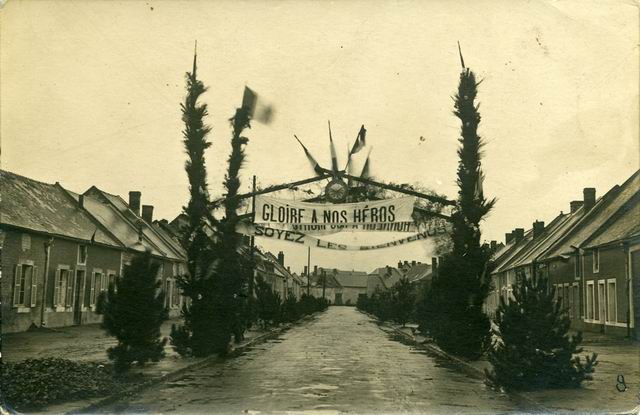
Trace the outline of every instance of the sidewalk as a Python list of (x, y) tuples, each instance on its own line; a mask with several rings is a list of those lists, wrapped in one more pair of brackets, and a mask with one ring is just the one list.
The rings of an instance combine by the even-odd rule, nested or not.
[[(598, 362), (594, 375), (594, 380), (590, 382), (584, 382), (580, 389), (558, 389), (524, 392), (518, 393), (524, 398), (536, 403), (554, 413), (570, 412), (591, 413), (621, 413), (635, 411), (636, 414), (640, 408), (640, 343), (622, 338), (614, 338), (592, 333), (583, 333), (583, 355), (590, 355), (594, 352), (598, 354)], [(490, 362), (483, 360), (469, 362), (449, 356), (448, 357), (465, 366), (464, 370), (484, 379), (484, 369), (491, 369)], [(396, 325), (393, 328), (416, 342), (440, 354), (448, 355), (420, 334), (414, 335), (410, 328), (402, 328)], [(619, 392), (616, 388), (617, 378), (622, 373), (628, 389), (624, 392)]]
[[(106, 350), (116, 344), (116, 339), (105, 334), (98, 324), (66, 327), (5, 334), (2, 335), (2, 359), (6, 362), (17, 362), (31, 358), (43, 358), (54, 357), (99, 364), (108, 362)], [(132, 373), (141, 373), (144, 379), (141, 383), (132, 385), (131, 393), (143, 388), (153, 383), (169, 379), (179, 375), (186, 370), (208, 364), (218, 359), (217, 355), (201, 358), (179, 356), (167, 341), (165, 348), (165, 358), (156, 363), (148, 363), (140, 368), (132, 367)], [(103, 396), (51, 405), (42, 411), (45, 413), (79, 413), (114, 397)], [(276, 335), (290, 327), (290, 324), (284, 324), (268, 331), (257, 330), (246, 331), (244, 340), (234, 347), (236, 351), (240, 351), (259, 341)], [(180, 318), (166, 321), (161, 328), (161, 336), (169, 338), (172, 324), (181, 322)], [(299, 321), (299, 323), (313, 317), (307, 316)]]

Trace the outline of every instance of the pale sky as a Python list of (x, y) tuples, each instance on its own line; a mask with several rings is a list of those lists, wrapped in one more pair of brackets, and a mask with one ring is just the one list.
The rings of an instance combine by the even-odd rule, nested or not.
[[(598, 197), (638, 169), (638, 50), (638, 7), (634, 1), (313, 1), (125, 1), (10, 1), (0, 10), (0, 130), (2, 141), (2, 168), (45, 182), (57, 182), (74, 191), (83, 191), (92, 185), (127, 198), (129, 190), (142, 190), (142, 203), (155, 205), (155, 218), (174, 218), (188, 199), (179, 105), (185, 94), (184, 73), (191, 68), (194, 40), (198, 40), (199, 77), (210, 89), (202, 98), (209, 104), (212, 146), (207, 154), (210, 192), (219, 196), (229, 150), (230, 131), (228, 120), (240, 103), (245, 83), (276, 106), (274, 122), (267, 126), (255, 123), (248, 132), (247, 161), (243, 174), (243, 190), (249, 190), (252, 174), (263, 186), (311, 177), (312, 171), (292, 135), (297, 133), (324, 167), (330, 166), (326, 122), (330, 120), (342, 165), (361, 124), (367, 127), (374, 176), (384, 181), (418, 183), (455, 199), (456, 150), (460, 124), (451, 112), (460, 69), (456, 41), (461, 41), (465, 62), (483, 79), (478, 96), (482, 118), (480, 132), (486, 141), (484, 194), (500, 199), (482, 228), (485, 239), (501, 239), (514, 227), (529, 228), (536, 218), (548, 222), (575, 199), (582, 199), (582, 187), (596, 187)], [(312, 264), (367, 271), (402, 260), (429, 261), (430, 245), (416, 244), (358, 254), (312, 249)], [(271, 251), (285, 250), (287, 264), (298, 272), (306, 262), (306, 248), (294, 244), (257, 241)], [(342, 241), (394, 240), (398, 234), (372, 235), (342, 234)]]

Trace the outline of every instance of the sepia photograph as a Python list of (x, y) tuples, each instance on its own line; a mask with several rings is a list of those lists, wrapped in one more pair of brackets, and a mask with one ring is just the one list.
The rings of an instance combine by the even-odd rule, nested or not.
[(0, 414), (640, 414), (640, 2), (631, 0), (0, 0)]

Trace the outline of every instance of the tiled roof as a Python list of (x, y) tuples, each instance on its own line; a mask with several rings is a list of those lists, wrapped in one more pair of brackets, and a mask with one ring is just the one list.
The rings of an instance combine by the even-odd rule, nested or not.
[(53, 185), (40, 182), (6, 171), (0, 170), (0, 192), (2, 199), (0, 203), (0, 223), (38, 232), (90, 241), (95, 231), (94, 242), (121, 248), (121, 244), (106, 232), (85, 212), (71, 199), (59, 185)]
[(640, 197), (640, 193), (636, 193), (636, 196), (625, 205), (599, 230), (582, 244), (582, 248), (590, 248), (636, 237), (640, 237)]
[(512, 260), (525, 248), (532, 238), (532, 230), (529, 230), (524, 233), (524, 237), (520, 240), (509, 244), (505, 246), (510, 248), (504, 252), (496, 263), (496, 268), (493, 272), (501, 272), (507, 269)]
[(565, 214), (561, 213), (549, 223), (539, 237), (529, 239), (527, 244), (517, 251), (515, 255), (511, 256), (508, 261), (503, 261), (500, 265), (500, 270), (504, 270), (530, 264), (542, 253), (557, 240), (563, 234), (563, 230), (580, 216), (576, 214)]
[(407, 278), (409, 282), (416, 282), (424, 279), (429, 277), (432, 273), (431, 265), (427, 264), (416, 264), (410, 268), (404, 276), (404, 278)]
[(124, 200), (119, 196), (105, 192), (95, 187), (93, 187), (84, 193), (89, 194), (94, 194), (98, 192), (105, 197), (134, 228), (137, 232), (137, 225), (140, 224), (144, 236), (150, 244), (153, 244), (155, 248), (163, 253), (167, 257), (177, 260), (184, 258), (183, 251), (177, 249), (170, 243), (164, 240), (163, 237), (158, 234), (152, 224), (150, 224), (143, 220), (132, 211)]
[[(84, 207), (87, 212), (98, 221), (107, 229), (127, 248), (142, 252), (148, 248), (154, 256), (164, 256), (163, 252), (153, 245), (139, 241), (138, 232), (136, 228), (123, 218), (116, 208), (107, 201), (99, 198), (94, 194), (84, 194)], [(74, 192), (64, 189), (74, 199), (78, 200), (80, 195)]]
[(582, 216), (572, 228), (547, 252), (542, 256), (547, 259), (569, 254), (575, 250), (571, 246), (579, 247), (597, 231), (640, 191), (640, 170), (631, 176), (626, 182), (619, 186), (616, 186), (601, 198), (597, 202), (593, 208)]

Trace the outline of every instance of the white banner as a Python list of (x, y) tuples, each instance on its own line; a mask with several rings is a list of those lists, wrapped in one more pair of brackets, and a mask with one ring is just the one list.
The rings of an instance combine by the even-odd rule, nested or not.
[(410, 236), (381, 244), (371, 245), (349, 245), (336, 243), (327, 241), (295, 231), (283, 229), (277, 229), (260, 225), (243, 224), (243, 226), (239, 226), (235, 229), (242, 234), (281, 240), (308, 246), (328, 249), (354, 251), (360, 251), (387, 248), (427, 239), (447, 232), (447, 228), (443, 227), (438, 227), (420, 232)]
[(415, 199), (414, 197), (402, 197), (394, 199), (353, 203), (337, 204), (322, 204), (279, 199), (261, 195), (256, 197), (255, 223), (263, 224), (267, 226), (304, 225), (391, 224), (401, 222), (413, 222), (412, 215)]
[(441, 228), (446, 229), (449, 225), (448, 220), (441, 218), (435, 218), (426, 222), (418, 224), (411, 222), (381, 223), (377, 223), (357, 224), (353, 223), (347, 224), (295, 224), (289, 225), (285, 224), (281, 225), (268, 225), (275, 229), (283, 229), (316, 236), (333, 234), (345, 231), (368, 232), (389, 232), (416, 233), (428, 230), (433, 230), (437, 228)]

